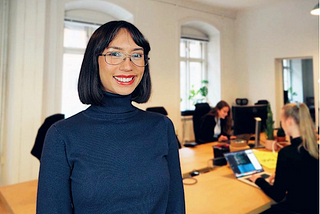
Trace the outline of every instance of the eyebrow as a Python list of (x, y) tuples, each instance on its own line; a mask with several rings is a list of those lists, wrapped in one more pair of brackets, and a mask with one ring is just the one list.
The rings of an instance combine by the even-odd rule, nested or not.
[[(112, 48), (113, 49), (122, 50), (124, 49), (119, 47), (113, 46), (109, 46), (111, 47), (107, 47), (107, 49), (111, 49)], [(134, 48), (132, 51), (142, 50), (142, 51), (145, 49), (141, 48)]]

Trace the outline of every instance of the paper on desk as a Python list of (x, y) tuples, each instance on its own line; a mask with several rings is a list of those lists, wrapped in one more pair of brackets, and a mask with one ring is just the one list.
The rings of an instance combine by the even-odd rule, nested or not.
[(275, 169), (276, 167), (278, 153), (265, 151), (253, 150), (253, 151), (261, 165), (270, 169)]

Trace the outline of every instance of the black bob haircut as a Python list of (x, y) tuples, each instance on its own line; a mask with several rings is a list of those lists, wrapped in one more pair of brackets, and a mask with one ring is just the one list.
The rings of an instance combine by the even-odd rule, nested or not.
[(133, 92), (131, 100), (140, 103), (145, 103), (149, 100), (151, 93), (151, 80), (150, 76), (148, 58), (148, 54), (150, 50), (150, 46), (148, 41), (138, 29), (132, 24), (128, 22), (124, 21), (111, 21), (99, 27), (92, 35), (89, 41), (85, 52), (80, 71), (78, 83), (78, 92), (80, 100), (83, 104), (102, 105), (103, 101), (103, 96), (104, 89), (100, 79), (99, 70), (98, 58), (101, 53), (106, 49), (118, 33), (120, 29), (126, 29), (129, 33), (134, 41), (137, 45), (143, 48), (145, 57), (146, 64), (143, 76), (140, 82)]

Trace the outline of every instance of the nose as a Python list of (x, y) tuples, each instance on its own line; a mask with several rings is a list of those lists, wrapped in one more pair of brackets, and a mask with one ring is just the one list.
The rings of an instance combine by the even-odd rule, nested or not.
[[(132, 70), (133, 62), (132, 64), (130, 56), (127, 56), (123, 58), (123, 61), (120, 66), (120, 70), (125, 70), (129, 71)], [(128, 57), (128, 61), (127, 59)]]

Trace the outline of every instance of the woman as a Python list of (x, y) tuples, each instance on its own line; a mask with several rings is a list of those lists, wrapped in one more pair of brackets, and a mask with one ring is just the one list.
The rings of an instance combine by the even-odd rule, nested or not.
[(304, 103), (296, 104), (287, 104), (282, 108), (280, 116), (282, 127), (285, 131), (286, 135), (290, 136), (292, 144), (279, 150), (275, 176), (271, 176), (270, 183), (274, 181), (273, 185), (256, 175), (254, 175), (250, 178), (252, 182), (256, 183), (266, 194), (277, 202), (281, 202), (272, 207), (263, 213), (279, 213), (283, 214), (288, 213), (309, 213), (307, 214), (319, 213), (319, 153), (316, 135), (313, 122), (310, 116), (309, 109)]
[(42, 155), (39, 178), (37, 202), (37, 214), (61, 213), (89, 214), (94, 213), (159, 213), (185, 213), (184, 194), (175, 132), (172, 122), (165, 116), (150, 112), (143, 111), (133, 106), (130, 102), (144, 103), (148, 101), (151, 91), (151, 82), (148, 63), (149, 43), (135, 26), (125, 21), (112, 21), (103, 25), (94, 32), (88, 43), (81, 68), (78, 85), (79, 97), (83, 104), (92, 104), (89, 108), (69, 118), (51, 126), (47, 134)]
[(199, 140), (202, 144), (203, 143), (218, 141), (226, 141), (231, 138), (232, 139), (236, 138), (234, 137), (236, 136), (230, 136), (231, 132), (232, 119), (230, 113), (230, 108), (227, 102), (223, 101), (218, 102), (216, 106), (208, 113), (204, 116), (203, 121), (200, 128)]

